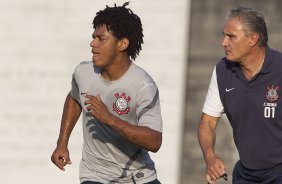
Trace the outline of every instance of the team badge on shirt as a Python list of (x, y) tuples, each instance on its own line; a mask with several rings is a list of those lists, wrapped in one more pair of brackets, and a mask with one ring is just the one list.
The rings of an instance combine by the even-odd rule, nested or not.
[(128, 114), (129, 110), (130, 112), (129, 102), (131, 99), (131, 97), (129, 96), (125, 96), (127, 95), (123, 92), (120, 96), (119, 93), (117, 93), (115, 94), (116, 100), (113, 104), (113, 110), (119, 114), (119, 115)]
[(266, 87), (268, 91), (267, 92), (266, 97), (265, 95), (267, 101), (269, 102), (264, 102), (263, 107), (264, 105), (264, 111), (263, 111), (265, 119), (266, 118), (275, 118), (277, 103), (274, 101), (277, 101), (279, 96), (278, 93), (279, 87), (275, 85), (271, 85)]
[(279, 87), (274, 85), (270, 85), (272, 86), (267, 86), (268, 91), (266, 95), (266, 99), (271, 102), (276, 101), (278, 98), (278, 92), (277, 92), (279, 89)]

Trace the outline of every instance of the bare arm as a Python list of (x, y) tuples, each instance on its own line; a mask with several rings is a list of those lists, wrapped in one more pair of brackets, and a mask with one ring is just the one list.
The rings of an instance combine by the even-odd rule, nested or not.
[(96, 119), (105, 124), (111, 127), (115, 130), (121, 135), (131, 142), (146, 150), (154, 152), (158, 151), (161, 145), (162, 141), (162, 133), (149, 128), (144, 126), (138, 126), (127, 123), (129, 122), (124, 121), (110, 113), (106, 106), (102, 101), (99, 96), (95, 97), (96, 96), (87, 95), (86, 98), (90, 99), (85, 101), (85, 104), (88, 105), (87, 108)]
[(69, 156), (69, 152), (67, 147), (68, 145), (69, 138), (74, 127), (81, 113), (81, 107), (74, 99), (69, 93), (66, 98), (64, 106), (63, 114), (62, 115), (60, 131), (58, 140), (57, 141), (57, 146), (51, 157), (52, 162), (59, 168), (64, 171), (64, 166), (71, 163)]
[(225, 166), (223, 162), (216, 154), (214, 149), (216, 136), (216, 131), (215, 133), (217, 123), (218, 123), (219, 118), (208, 115), (204, 113), (203, 112), (201, 119), (199, 123), (198, 132), (198, 137), (201, 148), (203, 152), (203, 154), (206, 164), (206, 169), (207, 169), (206, 173), (207, 181), (210, 183), (214, 183), (221, 176), (226, 172)]
[(149, 128), (144, 126), (140, 126), (132, 125), (124, 121), (113, 115), (112, 116), (109, 120), (108, 123), (109, 127), (110, 126), (114, 129), (121, 135), (133, 143), (149, 151), (156, 152), (158, 151), (161, 145), (162, 141), (162, 133)]

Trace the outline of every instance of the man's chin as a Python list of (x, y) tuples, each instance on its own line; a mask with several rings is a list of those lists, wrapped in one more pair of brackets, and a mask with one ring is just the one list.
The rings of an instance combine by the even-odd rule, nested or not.
[(226, 56), (225, 58), (229, 61), (232, 62), (234, 62), (236, 61), (234, 58), (227, 55)]
[(94, 66), (98, 66), (97, 65), (98, 62), (96, 60), (92, 59), (92, 64), (93, 62)]
[(96, 61), (92, 60), (94, 66), (98, 68), (103, 68), (104, 65)]

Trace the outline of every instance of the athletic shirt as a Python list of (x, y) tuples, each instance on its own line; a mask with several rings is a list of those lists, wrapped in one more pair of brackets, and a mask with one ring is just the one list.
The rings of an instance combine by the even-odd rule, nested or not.
[(237, 147), (241, 161), (246, 168), (257, 170), (270, 168), (282, 163), (282, 76), (282, 54), (267, 47), (265, 58), (262, 68), (259, 73), (250, 80), (246, 79), (238, 63), (228, 61), (225, 57), (217, 64), (214, 70), (204, 106), (202, 111), (205, 113), (215, 117), (220, 117), (222, 113), (226, 113), (229, 121), (233, 129), (233, 135), (236, 147)]
[(139, 147), (125, 139), (110, 127), (99, 122), (88, 112), (84, 103), (86, 94), (95, 96), (99, 95), (104, 103), (112, 114), (129, 123), (138, 126), (145, 126), (157, 131), (162, 132), (162, 121), (158, 89), (152, 78), (141, 68), (132, 62), (128, 70), (120, 79), (113, 81), (104, 80), (101, 75), (101, 70), (95, 67), (92, 62), (82, 62), (77, 67), (73, 75), (71, 95), (82, 106), (84, 145), (83, 143), (82, 159), (80, 165), (80, 181), (94, 181), (104, 183), (144, 183), (149, 182), (157, 178), (154, 162), (150, 158), (148, 151)]

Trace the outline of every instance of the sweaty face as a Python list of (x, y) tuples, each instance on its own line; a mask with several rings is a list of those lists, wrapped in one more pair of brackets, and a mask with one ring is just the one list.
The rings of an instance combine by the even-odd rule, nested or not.
[(229, 61), (241, 62), (242, 61), (246, 58), (249, 52), (250, 48), (250, 37), (248, 37), (244, 29), (244, 27), (240, 22), (238, 18), (234, 18), (226, 21), (224, 26), (223, 35), (224, 37), (221, 45), (224, 49), (226, 57)]
[(102, 68), (106, 67), (114, 62), (115, 57), (117, 56), (118, 50), (118, 41), (113, 35), (110, 30), (108, 31), (106, 26), (104, 25), (100, 25), (102, 26), (97, 27), (92, 35), (93, 41), (89, 44), (92, 48), (92, 52), (93, 54), (92, 59), (95, 66)]

